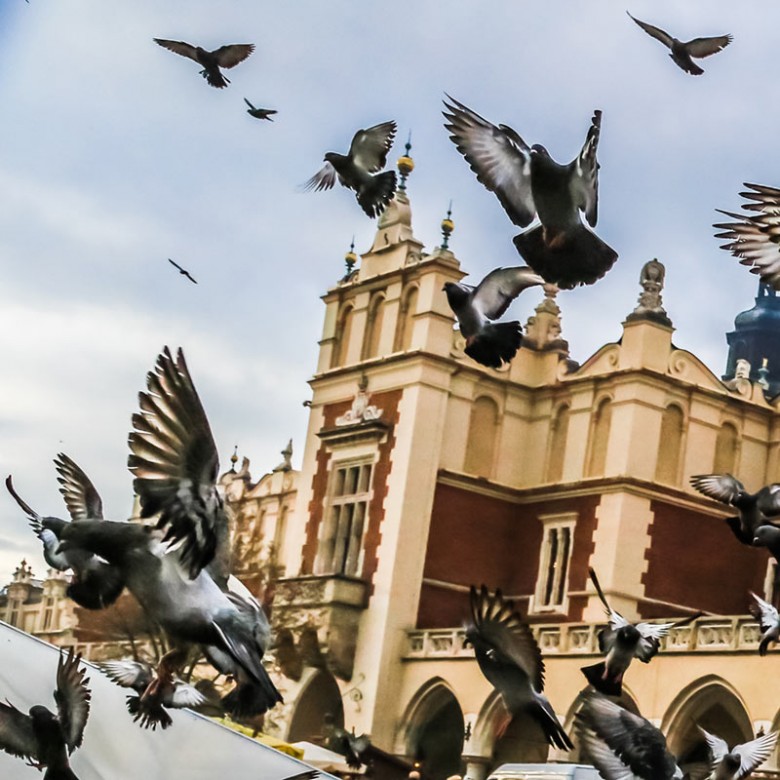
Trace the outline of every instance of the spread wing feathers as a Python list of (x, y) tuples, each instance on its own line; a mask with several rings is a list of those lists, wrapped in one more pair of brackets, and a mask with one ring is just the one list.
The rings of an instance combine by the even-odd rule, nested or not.
[(671, 49), (674, 42), (674, 38), (661, 29), (655, 26), (637, 19), (627, 12), (630, 18), (648, 34), (666, 46)]
[(44, 519), (28, 505), (18, 494), (14, 488), (11, 474), (6, 479), (5, 483), (8, 491), (22, 510), (28, 517), (29, 523), (32, 528), (38, 537), (44, 540), (44, 537), (41, 535), (44, 530), (42, 523)]
[(32, 718), (17, 709), (9, 703), (0, 703), (0, 749), (20, 758), (40, 760), (38, 742), (33, 731)]
[(177, 681), (172, 695), (169, 700), (165, 702), (165, 705), (174, 708), (195, 708), (203, 705), (206, 701), (206, 697), (193, 686), (183, 682)]
[(212, 53), (220, 67), (229, 69), (232, 68), (246, 59), (251, 55), (255, 48), (255, 44), (231, 44), (222, 46), (214, 51)]
[(575, 162), (577, 175), (571, 178), (571, 185), (577, 206), (584, 213), (589, 226), (596, 227), (598, 216), (597, 210), (598, 202), (598, 171), (597, 150), (600, 134), (601, 118), (602, 112), (596, 109), (592, 119), (592, 123), (581, 151)]
[(729, 35), (721, 35), (723, 36), (700, 37), (687, 42), (684, 45), (690, 56), (698, 58), (703, 58), (719, 52), (728, 45), (733, 40), (733, 36)]
[(385, 167), (387, 155), (394, 142), (396, 131), (396, 122), (388, 121), (364, 130), (358, 130), (352, 139), (349, 154), (354, 164), (370, 173), (375, 173)]
[(744, 490), (744, 485), (730, 474), (711, 474), (709, 475), (695, 475), (690, 478), (690, 484), (698, 491), (706, 496), (726, 504), (732, 504)]
[(604, 780), (638, 780), (638, 776), (634, 774), (631, 770), (601, 738), (593, 731), (586, 727), (581, 717), (575, 717), (575, 728), (580, 745), (590, 761), (596, 768)]
[(491, 646), (493, 657), (498, 662), (518, 667), (526, 674), (535, 690), (541, 694), (544, 687), (544, 664), (540, 649), (529, 627), (515, 610), (512, 602), (505, 600), (499, 588), (492, 595), (484, 584), (479, 591), (472, 585), (470, 592), (470, 601), (472, 622), (482, 639)]
[(337, 180), (338, 175), (334, 166), (329, 161), (303, 185), (303, 190), (308, 191), (315, 191), (328, 190), (333, 188)]
[(154, 670), (149, 664), (127, 660), (107, 661), (98, 664), (99, 668), (115, 683), (123, 687), (131, 688), (140, 694), (144, 692), (154, 678)]
[(467, 161), (481, 183), (489, 190), (495, 193), (513, 223), (524, 228), (532, 222), (536, 214), (531, 185), (530, 148), (515, 131), (503, 124), (497, 127), (456, 100), (447, 95), (450, 103), (444, 102), (447, 111), (443, 112), (446, 121), (444, 126), (450, 133), (450, 138)]
[(89, 680), (85, 679), (86, 667), (80, 666), (81, 654), (75, 655), (71, 646), (66, 657), (60, 651), (56, 679), (57, 686), (54, 695), (57, 705), (59, 718), (66, 744), (70, 753), (82, 744), (84, 730), (89, 716), (91, 693), (87, 685)]
[(91, 481), (80, 467), (69, 457), (63, 453), (59, 453), (54, 461), (58, 475), (57, 479), (60, 484), (60, 490), (72, 520), (97, 519), (103, 519), (102, 499)]
[(729, 752), (728, 744), (721, 738), (699, 727), (710, 749), (712, 756), (712, 768), (714, 769), (730, 752), (740, 757), (740, 768), (734, 776), (734, 780), (739, 780), (749, 774), (770, 757), (776, 745), (778, 732), (771, 732), (746, 743), (737, 746)]
[(517, 267), (499, 268), (488, 273), (476, 288), (472, 300), (473, 305), (491, 321), (501, 317), (521, 291), (531, 284), (542, 284), (544, 280), (526, 266)]
[(780, 620), (780, 614), (777, 608), (757, 595), (757, 594), (751, 591), (751, 594), (755, 600), (756, 604), (751, 606), (751, 612), (760, 623), (762, 629), (766, 629), (776, 625)]
[(157, 527), (166, 529), (164, 541), (181, 542), (180, 556), (192, 579), (214, 558), (223, 525), (227, 523), (221, 499), (217, 491), (218, 459), (216, 448), (209, 424), (180, 349), (175, 360), (166, 346), (159, 356), (154, 370), (147, 375), (147, 391), (139, 394), (141, 412), (133, 415), (134, 431), (129, 434), (130, 454), (127, 465), (134, 475), (134, 489), (140, 498), (142, 518), (160, 514)]
[(622, 615), (611, 608), (601, 587), (594, 569), (590, 566), (589, 571), (589, 575), (599, 597), (604, 607), (608, 617), (611, 631), (608, 635), (612, 636), (614, 631), (631, 623), (622, 616)]
[(170, 51), (198, 62), (197, 48), (185, 42), (154, 38), (154, 42)]

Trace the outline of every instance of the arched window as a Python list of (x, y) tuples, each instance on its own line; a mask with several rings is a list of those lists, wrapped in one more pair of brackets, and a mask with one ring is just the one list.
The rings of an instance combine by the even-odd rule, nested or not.
[(384, 315), (384, 308), (385, 296), (381, 293), (373, 296), (369, 304), (365, 334), (363, 343), (361, 359), (365, 359), (378, 356)]
[(414, 319), (417, 311), (418, 293), (418, 286), (412, 286), (403, 295), (400, 308), (394, 346), (394, 351), (405, 351), (410, 349), (412, 342)]
[(562, 481), (566, 443), (568, 434), (569, 418), (569, 407), (566, 403), (559, 406), (553, 418), (550, 428), (546, 472), (546, 482), (556, 483)]
[(331, 363), (331, 367), (336, 367), (341, 365), (345, 362), (348, 351), (351, 334), (353, 315), (354, 310), (352, 304), (347, 304), (343, 308), (338, 317), (335, 334)]
[(606, 457), (610, 433), (612, 410), (611, 399), (605, 398), (598, 404), (592, 421), (589, 450), (586, 471), (586, 476), (595, 477), (605, 475)]
[(655, 476), (657, 481), (666, 484), (677, 484), (684, 422), (684, 414), (681, 408), (675, 405), (670, 405), (664, 411), (662, 416), (660, 438)]
[(472, 405), (464, 466), (464, 470), (468, 473), (488, 478), (492, 476), (495, 445), (498, 426), (498, 407), (495, 401), (486, 396), (481, 396)]
[(717, 434), (713, 472), (718, 474), (727, 473), (733, 474), (736, 469), (738, 433), (736, 427), (730, 423), (724, 423)]

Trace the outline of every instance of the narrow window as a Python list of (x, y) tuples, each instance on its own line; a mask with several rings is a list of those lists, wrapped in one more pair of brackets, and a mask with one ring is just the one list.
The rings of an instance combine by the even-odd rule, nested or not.
[(342, 311), (338, 319), (336, 329), (331, 362), (331, 367), (336, 367), (344, 364), (346, 360), (348, 352), (352, 326), (353, 312), (353, 305), (346, 305)]
[(411, 349), (414, 324), (414, 319), (417, 311), (418, 291), (417, 286), (413, 286), (403, 296), (399, 314), (394, 346), (394, 351), (405, 351)]
[(684, 417), (682, 410), (677, 405), (670, 405), (664, 410), (661, 423), (660, 439), (657, 457), (656, 474), (656, 480), (662, 483), (674, 485), (678, 483), (680, 457), (683, 431)]
[(532, 607), (534, 612), (566, 612), (568, 608), (568, 576), (573, 543), (573, 534), (577, 515), (570, 513), (539, 517), (544, 527), (536, 588)]
[(604, 476), (605, 472), (607, 451), (610, 433), (612, 409), (610, 399), (605, 399), (599, 403), (594, 416), (591, 429), (591, 437), (586, 475), (591, 477)]
[(556, 483), (562, 481), (569, 420), (569, 405), (562, 405), (558, 409), (553, 419), (550, 432), (546, 474), (546, 481)]
[(488, 478), (492, 477), (496, 441), (498, 429), (498, 406), (491, 398), (484, 396), (477, 399), (472, 406), (464, 465), (465, 472), (471, 474)]

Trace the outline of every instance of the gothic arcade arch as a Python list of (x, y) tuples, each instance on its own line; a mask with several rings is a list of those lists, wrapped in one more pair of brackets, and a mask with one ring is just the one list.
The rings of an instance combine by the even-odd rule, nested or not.
[(314, 737), (323, 735), (326, 716), (330, 716), (335, 726), (344, 727), (344, 713), (341, 693), (333, 675), (326, 671), (308, 667), (304, 673), (305, 677), (295, 702), (292, 716), (289, 721), (288, 733), (285, 738), (288, 742), (309, 741)]

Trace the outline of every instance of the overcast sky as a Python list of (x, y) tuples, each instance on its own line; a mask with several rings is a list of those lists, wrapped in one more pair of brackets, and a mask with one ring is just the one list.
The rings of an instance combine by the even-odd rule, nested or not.
[[(357, 251), (367, 251), (376, 229), (347, 190), (303, 194), (299, 187), (319, 168), (325, 151), (346, 151), (354, 131), (393, 118), (399, 125), (394, 161), (411, 129), (416, 168), (409, 182), (415, 232), (430, 252), (440, 241), (439, 224), (451, 198), (456, 229), (450, 245), (466, 271), (479, 277), (495, 266), (519, 263), (511, 239), (516, 232), (494, 196), (479, 184), (442, 129), (441, 100), (445, 91), (494, 122), (510, 124), (530, 143), (543, 143), (561, 163), (578, 154), (595, 108), (603, 109), (598, 233), (621, 257), (602, 282), (558, 296), (573, 357), (582, 362), (603, 343), (619, 339), (621, 322), (637, 303), (639, 269), (654, 256), (667, 264), (664, 304), (676, 328), (675, 345), (693, 351), (719, 376), (725, 367), (727, 333), (737, 313), (753, 305), (756, 279), (719, 248), (711, 227), (717, 207), (736, 210), (743, 180), (780, 186), (777, 103), (779, 4), (685, 0), (635, 0), (628, 10), (682, 39), (731, 32), (735, 42), (721, 53), (701, 62), (706, 74), (692, 78), (674, 66), (663, 47), (639, 29), (615, 0), (494, 0), (306, 1), (210, 0), (0, 0), (0, 475), (13, 474), (17, 490), (42, 514), (63, 514), (51, 459), (62, 450), (83, 466), (102, 494), (107, 517), (126, 518), (132, 499), (126, 440), (138, 393), (162, 345), (183, 346), (217, 441), (224, 471), (236, 443), (257, 477), (279, 463), (279, 452), (292, 436), (299, 466), (306, 421), (307, 382), (315, 367), (324, 308), (319, 298), (343, 273), (343, 257), (354, 233)], [(153, 36), (216, 47), (225, 43), (256, 43), (255, 54), (228, 74), (233, 83), (225, 90), (212, 89), (198, 74), (199, 65), (155, 46)], [(0, 498), (0, 583), (6, 583), (23, 555), (41, 576), (46, 568), (22, 514), (4, 490)], [(274, 123), (251, 119), (241, 98), (279, 110)], [(534, 289), (512, 309), (523, 322), (542, 296)], [(192, 285), (168, 265), (167, 256), (188, 268), (200, 284)]]

